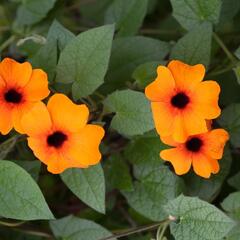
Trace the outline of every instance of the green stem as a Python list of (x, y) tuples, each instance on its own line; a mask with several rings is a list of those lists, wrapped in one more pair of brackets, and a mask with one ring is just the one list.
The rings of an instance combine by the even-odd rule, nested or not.
[(8, 26), (3, 26), (1, 27), (0, 28), (0, 32), (2, 32), (10, 30), (10, 27)]
[(164, 234), (170, 222), (170, 219), (169, 221), (164, 223), (162, 228), (160, 234), (157, 235), (157, 240), (163, 240)]
[(6, 40), (6, 41), (1, 44), (3, 45), (0, 45), (0, 52), (1, 52), (6, 48), (15, 40), (15, 36), (14, 35), (12, 36)]
[(18, 229), (16, 228), (15, 230), (22, 233), (34, 236), (36, 236), (50, 239), (54, 239), (52, 235), (47, 233), (33, 230), (28, 230)]
[(228, 49), (224, 43), (220, 38), (215, 32), (213, 32), (213, 36), (215, 40), (219, 45), (225, 53), (231, 62), (235, 64), (237, 60), (236, 59), (234, 56)]
[(156, 240), (159, 240), (159, 236), (161, 232), (163, 226), (161, 225), (160, 225), (157, 231), (156, 238)]
[(8, 227), (17, 227), (22, 225), (26, 222), (25, 221), (17, 222), (14, 223), (13, 221), (12, 223), (10, 222), (0, 221), (0, 225), (2, 225)]
[(151, 225), (145, 226), (140, 227), (132, 228), (123, 232), (121, 232), (112, 236), (105, 238), (99, 240), (109, 240), (118, 239), (124, 237), (141, 232), (151, 230), (158, 228), (161, 224), (166, 224), (164, 223), (168, 222), (172, 220), (166, 219), (162, 221)]
[(237, 64), (231, 64), (225, 68), (222, 68), (222, 69), (210, 72), (209, 71), (209, 76), (216, 76), (222, 74), (231, 70), (235, 67), (236, 67)]

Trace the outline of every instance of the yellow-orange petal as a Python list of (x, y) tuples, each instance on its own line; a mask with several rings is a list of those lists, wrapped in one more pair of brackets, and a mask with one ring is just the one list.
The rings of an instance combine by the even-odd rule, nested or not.
[(217, 118), (220, 114), (221, 110), (218, 105), (218, 101), (220, 92), (220, 88), (217, 82), (213, 81), (205, 81), (201, 83), (200, 83), (197, 88), (193, 95), (193, 99), (195, 108), (202, 117), (206, 119), (213, 119)]
[(13, 86), (17, 86), (22, 87), (26, 85), (30, 79), (32, 72), (32, 67), (30, 63), (26, 62), (22, 63), (18, 63), (18, 62), (14, 60), (9, 58), (4, 58), (0, 64), (0, 74), (2, 78), (3, 78), (5, 82), (9, 87)]
[(48, 111), (47, 108), (43, 102), (37, 102), (31, 109), (31, 110), (23, 115), (21, 119), (21, 126), (24, 132), (25, 133), (30, 136), (38, 136), (44, 134), (50, 130), (51, 130), (52, 126), (52, 122)]
[(177, 60), (172, 60), (168, 65), (168, 67), (170, 70), (175, 80), (176, 84), (176, 85), (179, 89), (186, 90), (184, 89), (190, 90), (194, 89), (203, 79), (205, 74), (205, 69), (204, 65), (200, 64), (195, 65), (193, 66), (189, 65)]
[(27, 100), (34, 101), (42, 100), (48, 96), (50, 92), (48, 88), (48, 79), (47, 75), (43, 70), (39, 69), (34, 69), (32, 72), (31, 78), (30, 79), (26, 86), (24, 88), (24, 95)]
[(172, 132), (172, 128), (174, 120), (174, 114), (171, 110), (167, 103), (161, 102), (151, 102), (151, 105), (153, 116), (154, 121), (156, 129), (159, 135), (166, 136), (170, 135)]
[(12, 118), (12, 114), (9, 108), (2, 102), (0, 102), (0, 114), (1, 118), (0, 123), (0, 130), (1, 134), (5, 135), (9, 133), (13, 127)]
[(68, 167), (81, 167), (85, 166), (86, 167), (90, 165), (94, 165), (98, 163), (101, 159), (101, 154), (99, 150), (99, 146), (104, 135), (104, 131), (102, 127), (96, 125), (88, 124), (79, 132), (81, 133), (73, 134), (68, 143), (69, 147), (66, 146), (66, 150), (64, 150), (64, 155), (68, 158), (72, 160), (69, 164)]
[(167, 67), (163, 66), (159, 66), (157, 69), (158, 76), (157, 77), (155, 81), (154, 81), (145, 88), (145, 93), (147, 97), (150, 101), (167, 101), (169, 97), (174, 90), (175, 86), (175, 82), (173, 77), (170, 71)]
[(193, 169), (196, 174), (204, 178), (209, 178), (212, 172), (212, 166), (208, 158), (208, 157), (203, 154), (199, 153), (200, 154), (194, 154), (192, 155), (192, 159)]
[(83, 104), (79, 105), (73, 103), (68, 97), (63, 94), (54, 94), (50, 99), (48, 102), (47, 107), (51, 116), (53, 123), (56, 127), (61, 129), (65, 129), (71, 132), (79, 132), (87, 123), (89, 115), (89, 111), (86, 105)]
[(187, 154), (183, 149), (173, 148), (171, 149), (167, 149), (160, 152), (160, 156), (163, 160), (171, 162), (171, 163), (173, 166), (176, 173), (176, 174), (181, 175), (185, 174), (190, 170), (192, 161), (190, 155)]
[(211, 131), (204, 135), (204, 141), (206, 141), (206, 146), (205, 144), (204, 150), (209, 157), (216, 159), (221, 159), (223, 154), (224, 147), (229, 138), (229, 134), (223, 129), (215, 129)]

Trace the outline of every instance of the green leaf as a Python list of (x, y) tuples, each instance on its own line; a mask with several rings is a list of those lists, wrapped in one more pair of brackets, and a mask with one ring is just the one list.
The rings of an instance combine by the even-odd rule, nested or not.
[(80, 199), (86, 204), (88, 205), (99, 212), (104, 213), (105, 213), (105, 181), (103, 172), (102, 168), (100, 164), (93, 166), (86, 169), (77, 169), (75, 168), (66, 170), (65, 172), (61, 174), (61, 177), (63, 181), (72, 192)]
[(116, 30), (118, 30), (117, 36), (128, 36), (136, 34), (138, 30), (141, 26), (145, 16), (147, 12), (148, 0), (114, 0), (112, 4), (110, 5), (105, 14), (105, 23), (115, 23), (116, 25)]
[(234, 227), (235, 223), (228, 217), (222, 212), (214, 206), (197, 198), (190, 197), (186, 197), (182, 195), (177, 198), (169, 202), (165, 207), (166, 213), (178, 219), (176, 222), (172, 222), (170, 226), (171, 232), (176, 240), (184, 240), (188, 239), (195, 240), (220, 240)]
[(234, 146), (238, 147), (240, 144), (240, 104), (238, 103), (234, 104), (232, 104), (227, 107), (223, 110), (221, 115), (219, 119), (218, 118), (218, 123), (229, 132), (230, 136), (230, 141)]
[(117, 91), (108, 96), (104, 101), (104, 105), (105, 109), (109, 112), (114, 112), (117, 114), (113, 118), (111, 123), (111, 127), (116, 130), (123, 135), (130, 136), (142, 134), (154, 128), (150, 106), (148, 101), (143, 93), (131, 90), (123, 90), (121, 91)]
[(36, 182), (38, 179), (41, 166), (41, 162), (37, 160), (33, 161), (21, 161), (17, 160), (15, 161), (11, 161), (13, 162), (21, 167), (27, 171), (32, 177)]
[(160, 221), (166, 218), (167, 214), (164, 211), (163, 206), (170, 200), (175, 198), (180, 192), (181, 183), (180, 179), (169, 170), (168, 167), (162, 165), (154, 169), (145, 176), (140, 179), (140, 181), (135, 181), (134, 186), (134, 191), (129, 192), (125, 191), (123, 193), (127, 200), (129, 205), (136, 211), (146, 217), (154, 221)]
[(222, 0), (222, 5), (220, 14), (220, 18), (218, 26), (219, 30), (221, 29), (222, 25), (227, 23), (237, 14), (240, 9), (240, 1), (238, 0)]
[(55, 20), (52, 24), (50, 28), (48, 33), (47, 38), (45, 45), (40, 48), (39, 50), (30, 61), (34, 67), (40, 68), (47, 72), (48, 74), (49, 81), (52, 82), (54, 78), (56, 73), (56, 69), (58, 58), (59, 53), (63, 50), (69, 41), (74, 38), (74, 34), (72, 33), (61, 25), (60, 23)]
[(238, 192), (236, 192), (229, 194), (227, 198), (225, 198), (221, 204), (222, 208), (232, 216), (240, 220), (240, 191)]
[(68, 216), (61, 219), (50, 221), (50, 226), (52, 230), (55, 237), (68, 240), (97, 240), (111, 236), (112, 234), (107, 230), (101, 226), (93, 222), (88, 220), (82, 219), (72, 216)]
[(150, 62), (144, 63), (138, 66), (134, 71), (132, 75), (132, 78), (136, 80), (136, 82), (141, 89), (143, 89), (149, 84), (153, 81), (154, 81), (157, 76), (157, 67), (160, 65), (165, 65), (165, 62), (161, 61), (158, 62)]
[(221, 0), (171, 0), (171, 2), (173, 9), (173, 15), (182, 26), (187, 29), (192, 29), (198, 25), (203, 22), (210, 22), (214, 24), (217, 24), (219, 19), (221, 7)]
[(159, 136), (155, 133), (151, 132), (138, 137), (137, 137), (128, 144), (124, 153), (125, 158), (128, 159), (131, 164), (133, 164), (134, 176), (138, 179), (140, 179), (146, 177), (153, 169), (157, 168), (163, 164), (163, 162), (160, 158), (159, 153), (162, 150), (166, 147), (163, 143), (161, 143)]
[(109, 158), (108, 158), (104, 165), (104, 170), (107, 181), (107, 185), (108, 183), (112, 188), (116, 188), (120, 190), (131, 190), (132, 188), (132, 181), (128, 166), (124, 160), (121, 156), (122, 155), (113, 155)]
[(240, 190), (240, 183), (239, 185), (240, 179), (240, 172), (239, 172), (233, 176), (232, 177), (228, 179), (228, 184), (238, 190)]
[(113, 41), (113, 46), (109, 69), (106, 78), (106, 82), (104, 85), (107, 92), (113, 91), (117, 88), (125, 87), (128, 81), (132, 81), (132, 73), (136, 67), (143, 63), (151, 61), (159, 61), (163, 60), (165, 56), (169, 53), (170, 47), (169, 43), (150, 38), (139, 36), (134, 37), (118, 38)]
[(233, 68), (233, 70), (235, 74), (238, 84), (240, 84), (240, 66), (235, 66), (237, 67)]
[(234, 54), (235, 54), (238, 59), (240, 59), (240, 45), (236, 50)]
[(176, 59), (181, 60), (191, 65), (197, 64), (200, 63), (204, 64), (207, 68), (208, 64), (209, 66), (211, 53), (212, 33), (212, 25), (209, 23), (203, 23), (186, 34), (183, 38), (179, 39), (175, 46), (173, 48), (170, 57), (172, 59)]
[(8, 153), (12, 151), (17, 141), (20, 136), (21, 135), (16, 135), (8, 139), (0, 144), (0, 159), (2, 160), (6, 158), (8, 154)]
[(72, 87), (74, 99), (87, 96), (92, 93), (103, 83), (105, 74), (107, 70), (111, 49), (114, 30), (114, 25), (105, 25), (105, 26), (94, 28), (85, 32), (81, 33), (71, 41), (69, 43), (62, 52), (60, 56), (57, 68), (57, 74), (56, 81), (63, 83), (70, 83), (74, 82)]
[(5, 161), (0, 161), (0, 216), (7, 218), (10, 218), (24, 220), (49, 219), (53, 219), (54, 217), (49, 209), (45, 200), (38, 186), (29, 174), (19, 166), (12, 162), (4, 160)]
[(188, 174), (185, 178), (185, 182), (187, 186), (186, 190), (186, 194), (190, 196), (197, 196), (202, 199), (206, 201), (212, 202), (218, 195), (225, 180), (229, 173), (232, 161), (232, 157), (229, 148), (225, 147), (223, 158), (219, 161), (220, 167), (220, 172), (216, 174), (211, 176), (211, 178), (207, 179), (201, 178), (193, 173)]
[(240, 226), (239, 224), (237, 225), (230, 231), (225, 239), (226, 240), (239, 240), (240, 238)]
[(15, 21), (17, 24), (24, 25), (32, 25), (39, 22), (40, 21), (44, 18), (45, 18), (49, 11), (53, 8), (56, 1), (57, 0), (40, 0), (42, 1), (36, 0), (26, 0), (21, 2), (23, 2), (23, 4), (18, 8), (17, 13), (17, 17)]
[(96, 23), (98, 24), (96, 25), (102, 24), (104, 20), (104, 16), (107, 9), (109, 7), (113, 0), (100, 0), (102, 1), (96, 0), (90, 0), (92, 1), (87, 1), (83, 3), (79, 9), (81, 13), (82, 16), (88, 20), (90, 19), (92, 21)]

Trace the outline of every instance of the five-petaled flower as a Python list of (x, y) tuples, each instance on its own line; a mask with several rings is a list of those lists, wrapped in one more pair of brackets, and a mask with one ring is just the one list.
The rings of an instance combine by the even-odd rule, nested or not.
[(0, 113), (1, 117), (0, 126), (0, 132), (3, 134), (8, 134), (13, 127), (19, 132), (23, 134), (23, 130), (20, 123), (22, 116), (32, 108), (36, 103), (45, 98), (49, 95), (48, 82), (46, 73), (40, 69), (32, 69), (30, 63), (26, 62), (21, 64), (10, 58), (5, 58), (0, 64)]
[(160, 153), (160, 157), (164, 160), (171, 162), (177, 175), (181, 175), (187, 173), (190, 169), (192, 164), (193, 169), (196, 174), (205, 178), (210, 178), (211, 173), (215, 174), (219, 172), (219, 165), (218, 160), (222, 158), (224, 146), (229, 137), (228, 133), (223, 129), (216, 129), (208, 132), (196, 135), (190, 136), (187, 138), (186, 142), (182, 143), (178, 143), (174, 141), (171, 137), (161, 137), (162, 141), (167, 144), (174, 147), (169, 149), (163, 150)]
[(220, 90), (219, 85), (214, 81), (202, 81), (205, 74), (205, 69), (203, 65), (199, 64), (192, 66), (188, 65), (176, 60), (174, 60), (169, 63), (167, 67), (163, 66), (159, 66), (157, 70), (158, 75), (155, 81), (148, 85), (145, 90), (145, 93), (147, 97), (151, 102), (152, 111), (156, 129), (160, 136), (167, 136), (171, 135), (176, 142), (185, 142), (188, 136), (203, 133), (208, 131), (206, 120), (214, 119), (218, 117), (221, 111), (218, 105), (218, 101)]
[(100, 126), (97, 125), (87, 124), (89, 113), (87, 106), (83, 104), (79, 105), (74, 104), (69, 98), (62, 94), (55, 94), (49, 99), (47, 106), (40, 102), (32, 108), (33, 109), (24, 115), (21, 122), (23, 129), (28, 136), (28, 145), (33, 151), (36, 157), (48, 166), (48, 171), (57, 174), (63, 172), (65, 169), (74, 167), (83, 168), (97, 164), (101, 158), (101, 154), (99, 151), (99, 145), (104, 135), (104, 129)]

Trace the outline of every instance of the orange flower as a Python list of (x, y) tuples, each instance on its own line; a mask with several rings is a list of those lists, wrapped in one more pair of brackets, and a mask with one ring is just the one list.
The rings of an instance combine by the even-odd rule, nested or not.
[(69, 98), (62, 94), (56, 94), (51, 97), (46, 107), (41, 101), (35, 105), (30, 112), (26, 113), (23, 117), (21, 123), (26, 134), (29, 135), (28, 140), (28, 145), (33, 151), (36, 157), (48, 166), (48, 171), (57, 174), (62, 172), (66, 169), (71, 167), (84, 168), (96, 164), (100, 161), (101, 157), (98, 147), (104, 135), (104, 131), (102, 127), (96, 125), (88, 124), (87, 123), (89, 115), (89, 111), (86, 105), (75, 105)]
[(202, 82), (205, 72), (204, 66), (200, 64), (192, 66), (183, 63), (179, 61), (174, 60), (169, 63), (167, 67), (163, 66), (159, 66), (157, 70), (158, 75), (156, 80), (147, 86), (145, 90), (146, 97), (151, 101), (152, 112), (157, 132), (162, 136), (167, 136), (172, 135), (174, 140), (178, 142), (185, 142), (188, 136), (206, 132), (208, 131), (205, 119), (206, 120), (214, 119), (219, 116), (221, 111), (218, 105), (218, 99), (220, 91), (219, 85), (214, 81), (206, 81)]
[(170, 137), (162, 137), (161, 140), (165, 143), (171, 146), (173, 146), (176, 148), (167, 149), (160, 152), (160, 157), (164, 160), (171, 162), (177, 175), (181, 175), (187, 173), (190, 169), (192, 163), (193, 169), (197, 175), (201, 176), (205, 178), (209, 178), (212, 172), (215, 174), (219, 172), (219, 165), (218, 160), (222, 158), (224, 146), (229, 137), (228, 133), (223, 129), (216, 129), (205, 133), (188, 137), (185, 143), (177, 143), (173, 141)]
[(13, 127), (19, 132), (23, 133), (22, 126), (21, 128), (20, 122), (22, 115), (28, 111), (33, 107), (35, 103), (43, 99), (49, 95), (48, 84), (47, 76), (45, 72), (39, 69), (32, 69), (30, 63), (26, 62), (21, 64), (12, 59), (6, 58), (0, 63), (0, 113), (1, 117), (0, 126), (0, 132), (3, 134), (8, 134)]

